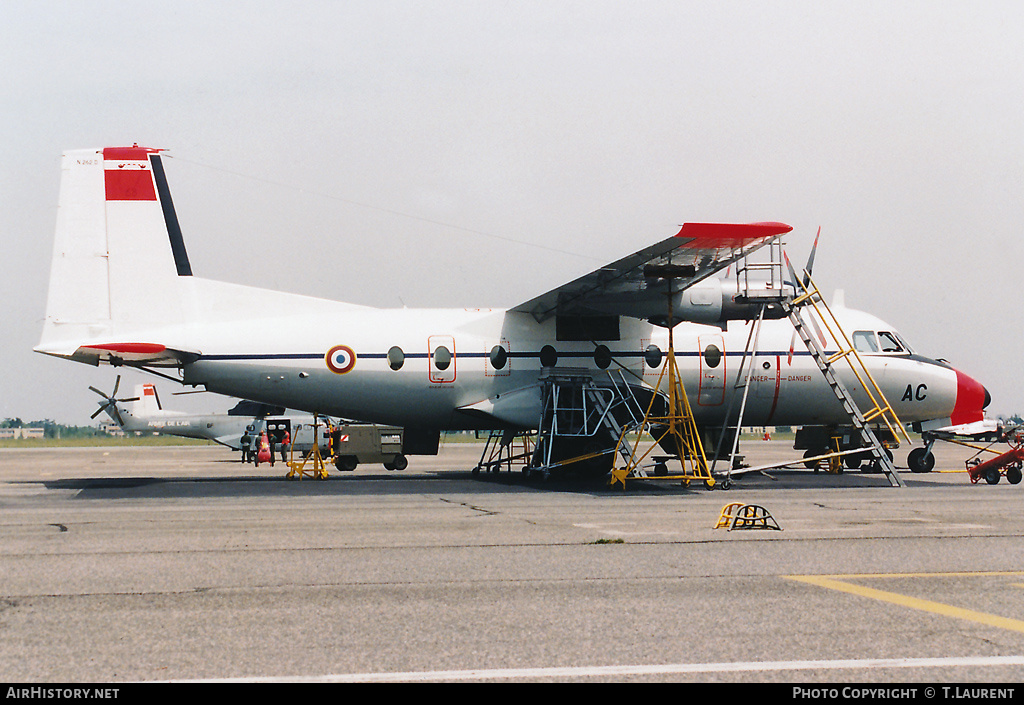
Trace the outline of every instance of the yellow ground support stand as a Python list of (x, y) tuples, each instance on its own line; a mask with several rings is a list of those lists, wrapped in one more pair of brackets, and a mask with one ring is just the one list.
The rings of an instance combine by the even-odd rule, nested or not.
[[(668, 398), (668, 410), (664, 417), (652, 412), (659, 395), (653, 394), (639, 431), (657, 428), (657, 432), (651, 434), (655, 442), (643, 453), (639, 453), (639, 446), (643, 433), (637, 433), (627, 463), (622, 467), (613, 467), (609, 484), (613, 487), (620, 483), (624, 490), (626, 478), (641, 475), (640, 468), (642, 461), (666, 438), (670, 439), (669, 446), (677, 451), (682, 470), (681, 474), (659, 475), (659, 479), (678, 479), (687, 485), (694, 480), (701, 480), (709, 490), (716, 485), (708, 464), (700, 437), (678, 369), (674, 349), (673, 333), (670, 315), (669, 346), (666, 363), (662, 369), (655, 389), (661, 389), (663, 379), (667, 376)], [(631, 429), (624, 429), (615, 450), (616, 460), (621, 456), (620, 448), (629, 442), (626, 437)]]
[(721, 511), (719, 519), (714, 528), (726, 528), (730, 531), (734, 529), (761, 529), (782, 530), (770, 513), (764, 507), (737, 502), (733, 502), (724, 506)]
[(294, 458), (294, 452), (295, 440), (292, 441), (288, 465), (290, 469), (286, 475), (286, 479), (302, 479), (306, 477), (311, 477), (315, 479), (327, 479), (328, 475), (327, 466), (320, 452), (318, 431), (319, 425), (317, 417), (314, 417), (313, 432), (314, 441), (312, 451), (306, 456), (297, 462)]
[(828, 472), (835, 474), (841, 474), (843, 460), (840, 454), (840, 437), (833, 437), (832, 439), (835, 453), (828, 458)]

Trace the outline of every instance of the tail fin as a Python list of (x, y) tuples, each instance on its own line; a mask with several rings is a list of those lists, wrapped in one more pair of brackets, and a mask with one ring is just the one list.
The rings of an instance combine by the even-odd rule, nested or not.
[(154, 385), (150, 383), (146, 383), (136, 387), (136, 393), (138, 400), (133, 403), (133, 413), (140, 417), (149, 416), (153, 416), (162, 411), (162, 407)]
[(69, 151), (63, 155), (61, 187), (45, 324), (37, 351), (97, 364), (100, 360), (133, 359), (159, 363), (162, 352), (157, 341), (147, 340), (146, 330), (183, 322), (184, 290), (180, 279), (192, 275), (158, 149), (135, 147)]

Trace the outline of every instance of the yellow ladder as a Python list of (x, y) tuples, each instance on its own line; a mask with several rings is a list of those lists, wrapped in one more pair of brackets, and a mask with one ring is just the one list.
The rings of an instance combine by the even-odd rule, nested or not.
[[(865, 444), (877, 460), (879, 466), (894, 486), (905, 485), (869, 424), (873, 422), (888, 429), (894, 438), (902, 437), (911, 442), (906, 430), (834, 314), (824, 301), (819, 290), (806, 270), (802, 279), (797, 277), (787, 257), (790, 273), (803, 292), (786, 305), (787, 313), (796, 330), (846, 411)], [(861, 410), (834, 370), (834, 364), (843, 360), (848, 363), (860, 387), (867, 396), (870, 406), (865, 412)], [(827, 343), (820, 331), (821, 343), (810, 331), (800, 311), (810, 307), (839, 350), (831, 355), (826, 352)]]

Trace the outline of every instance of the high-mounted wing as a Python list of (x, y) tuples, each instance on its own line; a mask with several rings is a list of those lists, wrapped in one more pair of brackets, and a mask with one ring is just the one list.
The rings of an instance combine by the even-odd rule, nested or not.
[(622, 315), (645, 319), (657, 318), (665, 314), (669, 289), (676, 295), (792, 230), (791, 226), (773, 222), (747, 224), (685, 223), (676, 235), (581, 277), (511, 309), (515, 311), (530, 313), (539, 323), (555, 315), (566, 316)]

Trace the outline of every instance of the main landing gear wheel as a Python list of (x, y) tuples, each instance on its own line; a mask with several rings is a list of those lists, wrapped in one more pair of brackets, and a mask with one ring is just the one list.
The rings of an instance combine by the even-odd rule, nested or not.
[(805, 468), (812, 469), (816, 472), (818, 472), (820, 465), (820, 460), (806, 460), (806, 459), (815, 457), (827, 453), (827, 450), (824, 451), (820, 451), (816, 449), (809, 449), (805, 451), (803, 458), (805, 458), (804, 462)]
[(925, 448), (914, 448), (908, 455), (908, 464), (912, 472), (917, 473), (926, 473), (931, 471), (934, 467), (935, 463), (935, 456)]

